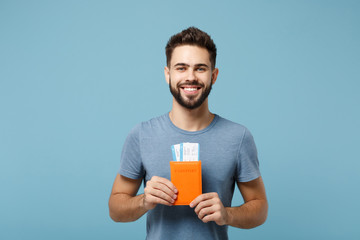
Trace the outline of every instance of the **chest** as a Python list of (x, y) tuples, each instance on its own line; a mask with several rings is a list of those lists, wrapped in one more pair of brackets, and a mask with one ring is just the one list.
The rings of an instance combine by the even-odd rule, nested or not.
[(183, 142), (197, 142), (200, 146), (200, 159), (202, 162), (202, 170), (203, 190), (207, 192), (212, 190), (214, 188), (223, 185), (232, 185), (234, 182), (237, 165), (237, 159), (238, 145), (236, 142), (230, 141), (220, 144), (218, 144), (216, 139), (204, 139), (193, 137), (179, 137), (173, 138), (165, 136), (155, 136), (142, 139), (141, 144), (141, 155), (145, 172), (145, 181), (149, 180), (152, 176), (158, 176), (171, 179), (170, 172), (170, 161), (173, 161), (172, 157), (171, 146)]

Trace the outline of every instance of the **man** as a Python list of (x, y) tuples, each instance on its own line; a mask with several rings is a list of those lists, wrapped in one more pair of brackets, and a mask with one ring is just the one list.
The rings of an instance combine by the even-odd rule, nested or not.
[[(268, 206), (263, 182), (260, 174), (256, 148), (251, 134), (244, 126), (232, 122), (210, 112), (208, 106), (208, 96), (217, 78), (219, 71), (215, 66), (216, 60), (216, 47), (209, 35), (193, 26), (171, 37), (166, 47), (167, 65), (164, 70), (166, 80), (173, 96), (173, 105), (169, 113), (142, 123), (136, 126), (130, 133), (125, 142), (122, 152), (119, 174), (116, 176), (109, 202), (110, 217), (115, 221), (122, 222), (135, 221), (147, 212), (147, 239), (227, 239), (227, 225), (242, 228), (253, 228), (265, 222), (267, 215)], [(171, 146), (183, 142), (192, 142), (201, 144), (200, 158), (202, 162), (202, 183), (203, 193), (192, 201), (189, 206), (172, 206), (178, 192), (175, 186), (170, 182), (170, 170), (169, 163), (172, 159)], [(230, 207), (235, 184), (236, 183), (244, 199), (244, 204), (237, 207)], [(136, 195), (143, 179), (145, 184), (144, 194)]]

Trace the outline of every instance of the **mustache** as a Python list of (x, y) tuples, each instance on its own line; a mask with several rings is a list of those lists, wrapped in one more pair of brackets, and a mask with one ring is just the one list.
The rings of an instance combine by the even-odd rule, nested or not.
[(181, 87), (186, 85), (187, 86), (199, 86), (204, 87), (204, 84), (202, 83), (197, 82), (199, 81), (194, 80), (192, 81), (187, 81), (184, 83), (179, 83), (178, 82), (177, 87)]

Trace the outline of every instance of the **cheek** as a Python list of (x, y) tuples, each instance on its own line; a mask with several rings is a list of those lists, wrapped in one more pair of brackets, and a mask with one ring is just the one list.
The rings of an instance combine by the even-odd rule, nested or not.
[(180, 82), (181, 82), (182, 79), (181, 76), (177, 75), (170, 75), (170, 80), (172, 85), (175, 86)]

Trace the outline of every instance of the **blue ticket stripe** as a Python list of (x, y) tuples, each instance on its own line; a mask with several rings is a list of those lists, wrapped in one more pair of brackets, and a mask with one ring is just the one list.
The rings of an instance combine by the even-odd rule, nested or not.
[(173, 161), (177, 161), (176, 156), (174, 145), (171, 146), (172, 152)]
[(180, 146), (180, 161), (183, 161), (183, 143), (181, 143)]
[(198, 144), (198, 159), (197, 159), (199, 162), (200, 158), (200, 144)]

